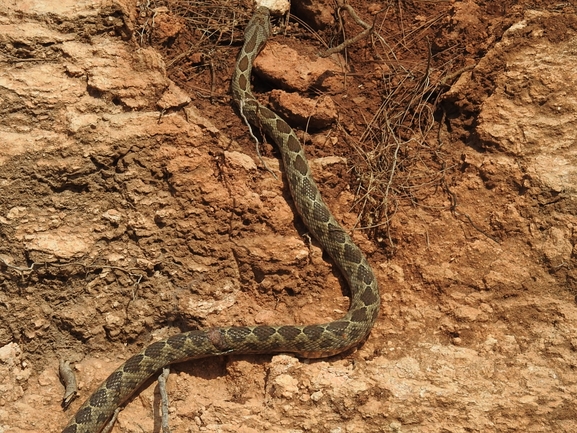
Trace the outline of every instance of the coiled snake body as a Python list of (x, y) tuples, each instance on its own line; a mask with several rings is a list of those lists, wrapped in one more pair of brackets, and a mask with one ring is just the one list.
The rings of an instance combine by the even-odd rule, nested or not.
[(109, 376), (83, 404), (69, 422), (62, 433), (99, 433), (117, 407), (121, 405), (153, 374), (166, 365), (192, 359), (225, 354), (243, 354), (294, 353), (301, 357), (318, 358), (334, 355), (357, 344), (367, 336), (378, 314), (380, 298), (376, 278), (364, 255), (335, 219), (323, 201), (313, 178), (301, 145), (294, 132), (284, 120), (256, 100), (250, 91), (250, 78), (253, 61), (265, 44), (270, 32), (270, 11), (264, 7), (259, 7), (246, 28), (244, 44), (237, 60), (232, 81), (233, 98), (243, 116), (250, 122), (259, 127), (274, 140), (281, 152), (287, 179), (296, 208), (309, 230), (339, 267), (349, 284), (351, 295), (350, 309), (345, 316), (333, 322), (315, 325), (290, 325), (218, 328), (181, 333), (150, 345), (140, 353), (133, 356)]

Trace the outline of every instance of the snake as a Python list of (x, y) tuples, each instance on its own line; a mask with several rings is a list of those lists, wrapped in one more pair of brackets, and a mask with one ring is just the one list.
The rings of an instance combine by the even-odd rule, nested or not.
[(72, 417), (61, 433), (99, 433), (118, 409), (156, 372), (167, 365), (194, 359), (222, 355), (291, 353), (303, 358), (322, 358), (332, 356), (356, 346), (366, 339), (379, 313), (380, 296), (376, 277), (364, 254), (337, 221), (323, 200), (313, 177), (302, 146), (295, 132), (282, 118), (259, 102), (252, 93), (250, 83), (253, 61), (265, 45), (271, 33), (270, 10), (262, 6), (257, 8), (245, 29), (244, 43), (236, 61), (231, 86), (233, 99), (242, 117), (270, 137), (280, 151), (286, 177), (296, 210), (309, 231), (337, 265), (348, 284), (350, 293), (349, 309), (342, 318), (323, 324), (297, 325), (269, 325), (222, 327), (184, 332), (153, 343), (118, 367), (86, 400)]

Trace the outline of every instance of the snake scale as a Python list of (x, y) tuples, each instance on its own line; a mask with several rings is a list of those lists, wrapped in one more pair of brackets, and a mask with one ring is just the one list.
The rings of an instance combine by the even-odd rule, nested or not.
[(61, 433), (99, 433), (118, 407), (124, 403), (149, 377), (166, 365), (193, 359), (226, 354), (252, 354), (293, 353), (305, 358), (320, 358), (330, 356), (355, 346), (367, 336), (378, 314), (380, 299), (376, 278), (364, 255), (335, 219), (324, 202), (314, 181), (301, 144), (290, 126), (276, 114), (258, 102), (250, 91), (250, 79), (253, 61), (265, 44), (270, 34), (270, 11), (264, 7), (259, 7), (246, 27), (244, 44), (236, 62), (232, 83), (233, 98), (243, 116), (271, 137), (280, 150), (289, 187), (297, 210), (309, 230), (338, 266), (349, 284), (351, 296), (350, 308), (344, 317), (328, 323), (312, 325), (246, 326), (208, 329), (185, 332), (154, 343), (129, 359), (109, 376), (82, 405)]

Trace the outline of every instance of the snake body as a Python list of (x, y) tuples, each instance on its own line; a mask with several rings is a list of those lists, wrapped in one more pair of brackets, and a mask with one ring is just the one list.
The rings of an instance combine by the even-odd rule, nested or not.
[(259, 103), (251, 93), (250, 78), (253, 61), (265, 44), (270, 34), (270, 10), (259, 6), (246, 28), (244, 44), (236, 62), (232, 83), (233, 98), (243, 116), (273, 139), (281, 152), (288, 184), (297, 210), (309, 230), (338, 266), (349, 284), (351, 296), (350, 308), (344, 317), (328, 323), (311, 325), (249, 326), (218, 328), (185, 332), (151, 344), (140, 353), (133, 356), (111, 374), (82, 405), (61, 433), (98, 433), (117, 410), (149, 377), (166, 365), (192, 359), (228, 354), (251, 354), (294, 353), (301, 357), (318, 358), (330, 356), (355, 346), (367, 336), (378, 315), (380, 299), (376, 278), (364, 255), (336, 220), (324, 202), (314, 181), (301, 144), (290, 126), (276, 114)]

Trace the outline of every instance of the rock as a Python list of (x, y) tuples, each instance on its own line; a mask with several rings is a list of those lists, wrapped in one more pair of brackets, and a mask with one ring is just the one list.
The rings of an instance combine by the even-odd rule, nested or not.
[(296, 50), (287, 46), (274, 41), (269, 41), (261, 53), (255, 60), (254, 65), (254, 69), (257, 74), (263, 78), (284, 90), (303, 92), (308, 91), (312, 86), (322, 89), (324, 80), (336, 74), (340, 74), (340, 68), (329, 58), (319, 58), (315, 54), (311, 55), (312, 59), (307, 56), (299, 54)]
[(184, 106), (188, 104), (191, 100), (189, 96), (181, 89), (177, 85), (172, 82), (170, 82), (168, 89), (164, 92), (161, 98), (157, 103), (158, 107), (164, 110), (171, 108), (179, 108)]
[(226, 160), (231, 166), (236, 167), (242, 168), (248, 171), (254, 170), (258, 169), (253, 159), (248, 155), (235, 151), (229, 152), (231, 151), (225, 151), (224, 154)]
[(338, 115), (335, 104), (329, 96), (322, 96), (315, 100), (303, 97), (295, 93), (289, 93), (279, 90), (273, 90), (270, 94), (270, 100), (274, 110), (292, 125), (301, 127), (303, 129), (317, 130), (326, 128), (336, 121)]

